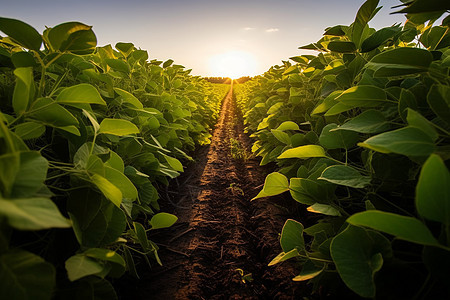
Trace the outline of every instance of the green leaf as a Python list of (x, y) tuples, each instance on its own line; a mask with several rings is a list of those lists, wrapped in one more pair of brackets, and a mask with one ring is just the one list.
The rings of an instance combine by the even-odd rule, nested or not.
[(104, 268), (104, 265), (91, 258), (86, 256), (82, 254), (77, 254), (66, 260), (65, 265), (66, 270), (70, 281), (74, 281), (79, 279), (90, 275), (94, 275), (102, 272)]
[(358, 143), (359, 146), (383, 153), (394, 153), (409, 156), (429, 156), (435, 149), (435, 145), (432, 139), (423, 131), (414, 127), (408, 127), (410, 126), (387, 132), (371, 137), (362, 143)]
[(383, 232), (393, 235), (400, 239), (424, 245), (439, 246), (438, 241), (433, 236), (427, 227), (422, 222), (415, 218), (411, 217), (403, 216), (391, 213), (375, 210), (371, 210), (363, 212), (357, 213), (348, 218), (347, 222), (353, 225), (364, 226)]
[(370, 110), (365, 111), (342, 125), (330, 130), (330, 131), (347, 130), (362, 133), (376, 133), (383, 132), (389, 129), (390, 126), (383, 114), (377, 110), (370, 109)]
[(107, 167), (104, 168), (105, 172), (105, 178), (116, 187), (120, 190), (122, 194), (122, 198), (128, 199), (132, 201), (133, 201), (138, 198), (138, 193), (136, 188), (132, 182), (121, 172), (113, 168), (105, 166)]
[(280, 131), (293, 130), (297, 131), (300, 130), (298, 125), (294, 122), (290, 121), (285, 121), (276, 128), (276, 130)]
[(362, 176), (358, 171), (351, 167), (342, 165), (334, 165), (326, 168), (318, 179), (325, 180), (332, 183), (345, 186), (356, 188), (363, 188), (370, 184), (371, 178), (368, 176)]
[(130, 43), (126, 43), (121, 42), (117, 43), (116, 42), (115, 48), (119, 50), (124, 56), (124, 57), (128, 57), (133, 51), (134, 49), (134, 44)]
[(154, 215), (150, 221), (150, 225), (152, 226), (152, 229), (157, 229), (166, 228), (172, 226), (178, 219), (175, 215), (167, 213), (159, 213)]
[(53, 290), (55, 286), (55, 270), (52, 264), (45, 261), (40, 257), (27, 251), (18, 250), (0, 254), (0, 285), (1, 295), (3, 299), (9, 299), (26, 300), (30, 299), (49, 300), (52, 298)]
[(145, 252), (149, 251), (150, 244), (149, 243), (145, 229), (142, 224), (141, 224), (137, 222), (133, 222), (134, 231), (138, 239), (139, 243), (142, 247)]
[(323, 100), (323, 101), (318, 103), (321, 103), (317, 105), (311, 113), (312, 115), (324, 113), (326, 112), (332, 107), (338, 103), (338, 100), (336, 100), (342, 93), (343, 91), (338, 90), (333, 92), (324, 99)]
[(407, 7), (395, 13), (405, 13), (414, 14), (428, 12), (432, 12), (449, 10), (450, 6), (448, 2), (439, 0), (417, 0), (413, 1), (408, 1), (407, 3)]
[(100, 260), (106, 261), (121, 265), (125, 267), (125, 262), (123, 258), (117, 253), (116, 252), (109, 249), (99, 248), (91, 248), (82, 253), (86, 256)]
[(163, 63), (163, 68), (166, 68), (170, 66), (174, 61), (171, 59), (169, 59)]
[(272, 128), (271, 132), (278, 141), (287, 145), (291, 145), (291, 141), (290, 136), (286, 133), (285, 132), (273, 129)]
[(352, 25), (352, 30), (351, 39), (359, 49), (363, 36), (364, 29), (367, 27), (368, 22), (371, 20), (378, 10), (377, 11), (377, 6), (380, 0), (366, 0), (363, 4), (359, 9), (356, 16), (355, 20)]
[(122, 136), (131, 134), (135, 134), (139, 133), (139, 129), (134, 124), (129, 121), (122, 119), (115, 119), (105, 118), (100, 124), (100, 126), (99, 133), (116, 135), (117, 136)]
[(130, 66), (124, 61), (120, 59), (107, 59), (105, 60), (108, 65), (109, 66), (114, 69), (121, 72), (128, 74), (130, 71)]
[(97, 174), (94, 174), (89, 177), (92, 181), (98, 188), (103, 194), (103, 195), (118, 207), (120, 207), (120, 205), (122, 201), (122, 194), (121, 190), (105, 178)]
[(62, 216), (57, 207), (49, 198), (31, 198), (7, 199), (0, 198), (0, 204), (2, 208), (0, 211), (0, 215), (6, 218), (11, 227), (21, 230), (39, 230), (53, 228), (67, 228), (71, 226), (70, 222)]
[(375, 232), (369, 232), (359, 227), (349, 226), (332, 240), (330, 248), (332, 257), (341, 278), (348, 287), (360, 296), (369, 298), (375, 296), (375, 286), (374, 279), (375, 273), (379, 271), (383, 264), (383, 249), (390, 248), (390, 242), (385, 238)]
[(76, 85), (64, 88), (58, 95), (56, 100), (58, 103), (69, 104), (77, 103), (94, 104), (106, 105), (106, 102), (102, 98), (100, 94), (96, 88), (89, 84), (84, 83)]
[(78, 120), (66, 109), (62, 106), (57, 103), (50, 98), (38, 98), (32, 105), (28, 113), (30, 118), (38, 120), (42, 122), (51, 126), (58, 127), (63, 127), (72, 125), (77, 126), (79, 125)]
[(341, 103), (348, 106), (355, 107), (376, 107), (386, 102), (387, 98), (386, 92), (382, 89), (378, 87), (369, 85), (361, 85), (352, 87), (344, 91), (340, 96), (335, 99)]
[(384, 51), (372, 58), (372, 59), (367, 65), (375, 70), (374, 77), (385, 77), (402, 76), (411, 74), (415, 74), (428, 71), (428, 69), (433, 59), (432, 54), (427, 50), (416, 48), (400, 47), (395, 49)]
[(437, 140), (439, 136), (435, 128), (432, 126), (430, 121), (429, 121), (419, 113), (409, 108), (407, 108), (407, 121), (409, 125), (410, 126), (415, 127), (425, 132), (433, 141)]
[(180, 172), (184, 172), (183, 166), (181, 162), (177, 159), (170, 156), (166, 155), (162, 153), (161, 153), (164, 157), (169, 165), (173, 168), (173, 170)]
[(299, 256), (299, 252), (297, 248), (295, 248), (290, 251), (286, 253), (284, 252), (282, 252), (273, 259), (271, 261), (268, 265), (268, 266), (272, 266), (289, 259), (294, 257), (298, 257)]
[(68, 22), (55, 26), (54, 28), (50, 28), (47, 34), (48, 42), (50, 48), (54, 51), (58, 51), (63, 52), (68, 51), (78, 55), (90, 54), (94, 52), (97, 44), (97, 40), (91, 26), (86, 25), (78, 22)]
[(252, 199), (253, 200), (264, 197), (272, 196), (277, 195), (289, 190), (289, 185), (288, 180), (285, 175), (282, 174), (277, 172), (273, 172), (266, 177), (263, 189), (262, 190), (257, 196)]
[(37, 62), (36, 62), (34, 57), (33, 56), (30, 52), (22, 51), (20, 52), (16, 52), (11, 55), (11, 60), (16, 68), (36, 67), (37, 66)]
[(39, 123), (33, 122), (27, 122), (19, 124), (15, 128), (15, 132), (18, 136), (24, 140), (35, 139), (39, 138), (41, 136), (45, 133), (45, 126)]
[(124, 173), (125, 168), (124, 163), (122, 159), (118, 154), (113, 151), (110, 150), (110, 156), (109, 160), (105, 162), (105, 165), (115, 169), (120, 172), (123, 173)]
[(357, 49), (354, 43), (349, 41), (331, 41), (327, 46), (328, 50), (339, 53), (351, 53), (356, 51)]
[(325, 214), (323, 215), (334, 216), (341, 216), (341, 214), (339, 210), (338, 210), (334, 207), (330, 205), (324, 204), (316, 203), (306, 209), (308, 210), (307, 211), (314, 213)]
[(319, 266), (314, 263), (310, 260), (307, 261), (307, 262), (303, 264), (302, 269), (299, 275), (295, 276), (292, 280), (295, 281), (303, 281), (311, 279), (315, 277), (320, 274), (324, 269), (325, 271), (326, 264), (323, 263), (319, 264)]
[(280, 244), (284, 252), (287, 253), (293, 249), (304, 250), (305, 246), (303, 236), (303, 228), (304, 228), (302, 224), (292, 219), (288, 219), (285, 223), (282, 230), (280, 240)]
[(114, 91), (120, 96), (123, 101), (130, 104), (135, 107), (139, 109), (143, 109), (143, 104), (132, 94), (124, 90), (118, 88), (114, 88)]
[(20, 165), (16, 175), (10, 196), (13, 198), (18, 198), (34, 196), (43, 186), (46, 178), (48, 167), (48, 162), (39, 152), (35, 151), (29, 151), (25, 152), (20, 152)]
[(386, 27), (379, 30), (363, 41), (361, 45), (361, 52), (369, 52), (377, 48), (391, 40), (394, 40), (396, 36), (398, 36), (401, 31), (401, 27), (397, 25), (396, 26)]
[(422, 167), (416, 189), (416, 207), (419, 214), (426, 219), (443, 223), (450, 226), (450, 174), (443, 160), (438, 156), (434, 154), (431, 154)]
[(355, 145), (359, 138), (358, 133), (351, 131), (342, 130), (336, 131), (331, 131), (339, 127), (333, 123), (325, 126), (322, 130), (319, 140), (320, 144), (327, 149), (339, 149), (337, 148), (349, 149)]
[(19, 20), (7, 18), (0, 17), (0, 30), (16, 41), (18, 43), (24, 47), (31, 50), (40, 51), (41, 46), (42, 42), (42, 38), (38, 31), (31, 26)]
[(327, 183), (321, 182), (315, 180), (303, 178), (291, 178), (289, 187), (291, 195), (293, 199), (300, 203), (308, 205), (312, 205), (318, 202), (326, 204), (334, 197), (334, 186)]
[(291, 149), (289, 149), (285, 151), (279, 156), (278, 155), (278, 159), (289, 158), (298, 158), (305, 159), (315, 157), (326, 157), (325, 151), (321, 146), (315, 145), (305, 145), (307, 146), (302, 146)]
[(450, 124), (450, 87), (445, 85), (441, 85), (435, 84), (430, 89), (427, 96), (427, 101), (430, 107), (437, 116), (442, 120), (448, 124)]
[(25, 112), (28, 108), (29, 104), (34, 98), (35, 90), (33, 74), (33, 70), (30, 66), (26, 68), (18, 68), (14, 70), (14, 74), (16, 78), (16, 84), (14, 90), (13, 96), (12, 103), (13, 108), (16, 115), (20, 115)]

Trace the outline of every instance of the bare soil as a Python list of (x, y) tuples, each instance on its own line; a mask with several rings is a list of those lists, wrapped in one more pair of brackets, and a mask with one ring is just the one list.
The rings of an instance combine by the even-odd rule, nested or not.
[[(186, 170), (185, 174), (169, 187), (165, 196), (168, 204), (163, 209), (178, 215), (179, 221), (169, 229), (159, 231), (149, 238), (160, 246), (159, 254), (164, 266), (154, 266), (150, 271), (144, 262), (138, 269), (142, 280), (123, 279), (118, 291), (122, 299), (300, 299), (309, 289), (302, 283), (294, 282), (290, 279), (296, 275), (296, 271), (290, 263), (268, 268), (267, 264), (280, 252), (278, 236), (286, 219), (290, 216), (280, 203), (283, 199), (250, 201), (259, 191), (269, 170), (260, 166), (258, 158), (238, 159), (231, 156), (230, 139), (237, 140), (248, 155), (252, 143), (244, 132), (242, 117), (236, 106), (231, 89), (223, 101), (220, 117), (213, 134), (211, 145), (196, 152), (196, 162)], [(245, 274), (251, 273), (252, 282), (244, 282), (236, 269), (242, 269)]]

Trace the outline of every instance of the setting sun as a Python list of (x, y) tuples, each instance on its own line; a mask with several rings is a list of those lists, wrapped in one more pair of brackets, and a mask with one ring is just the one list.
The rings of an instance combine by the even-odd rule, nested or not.
[(248, 52), (238, 51), (230, 51), (226, 52), (212, 56), (209, 61), (209, 69), (212, 75), (212, 76), (225, 77), (229, 77), (233, 79), (236, 79), (243, 76), (252, 76), (256, 74), (257, 70), (257, 62), (254, 56)]

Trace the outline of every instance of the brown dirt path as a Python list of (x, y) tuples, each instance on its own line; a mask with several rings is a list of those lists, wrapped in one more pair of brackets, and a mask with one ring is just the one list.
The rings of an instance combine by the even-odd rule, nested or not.
[[(230, 139), (237, 140), (246, 153), (250, 153), (251, 142), (244, 133), (242, 117), (236, 107), (231, 89), (223, 101), (220, 117), (213, 134), (211, 145), (197, 153), (197, 161), (193, 167), (186, 170), (183, 182), (169, 188), (166, 196), (171, 204), (166, 210), (171, 210), (180, 218), (175, 226), (150, 237), (160, 245), (160, 256), (163, 262), (163, 267), (158, 266), (143, 275), (141, 281), (134, 281), (122, 298), (139, 299), (297, 299), (305, 292), (305, 286), (291, 281), (296, 271), (286, 264), (279, 267), (267, 267), (268, 262), (280, 252), (278, 237), (284, 222), (288, 217), (282, 208), (268, 200), (249, 202), (259, 191), (267, 173), (265, 169), (259, 166), (258, 160), (253, 158), (245, 160), (233, 158), (231, 154)], [(236, 268), (242, 269), (245, 273), (252, 273), (253, 282), (243, 282)]]

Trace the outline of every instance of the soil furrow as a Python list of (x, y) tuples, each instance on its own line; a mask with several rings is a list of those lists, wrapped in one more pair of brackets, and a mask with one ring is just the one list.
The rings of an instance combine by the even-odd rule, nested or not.
[[(251, 142), (245, 134), (242, 117), (236, 106), (231, 89), (223, 101), (220, 117), (213, 134), (211, 145), (196, 154), (197, 163), (192, 167), (187, 169), (184, 182), (178, 186), (171, 186), (168, 196), (174, 205), (166, 208), (178, 216), (180, 225), (174, 229), (168, 229), (154, 238), (162, 245), (159, 253), (165, 265), (145, 272), (141, 281), (134, 282), (133, 292), (127, 291), (127, 296), (134, 299), (293, 299), (304, 287), (290, 281), (295, 272), (291, 267), (283, 266), (276, 268), (266, 266), (280, 250), (277, 237), (287, 216), (278, 206), (266, 200), (250, 202), (250, 199), (256, 195), (267, 173), (254, 158), (246, 158), (250, 152)], [(243, 271), (245, 275), (251, 273), (252, 281), (242, 279), (238, 269)]]

